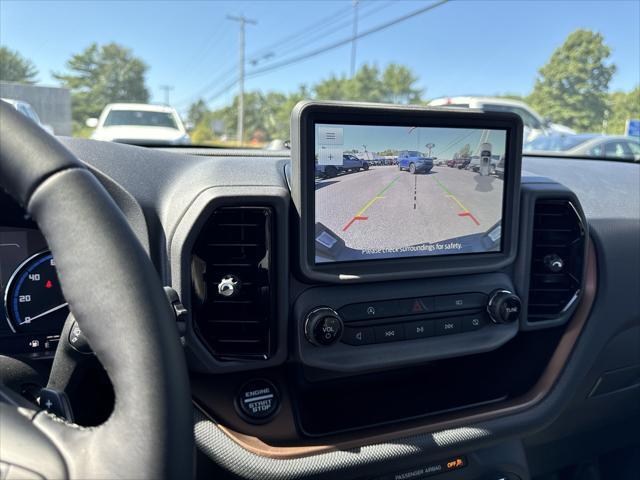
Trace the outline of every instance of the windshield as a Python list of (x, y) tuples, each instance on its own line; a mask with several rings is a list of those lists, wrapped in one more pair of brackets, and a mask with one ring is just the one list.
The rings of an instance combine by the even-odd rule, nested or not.
[(165, 112), (142, 111), (132, 110), (111, 110), (108, 114), (104, 122), (104, 126), (142, 126), (178, 128), (172, 114)]
[[(602, 147), (582, 150), (579, 156), (640, 162), (636, 147), (640, 129), (640, 2), (623, 0), (495, 1), (412, 0), (206, 1), (121, 2), (52, 0), (45, 2), (0, 0), (0, 97), (28, 103), (55, 134), (152, 145), (165, 141), (169, 144), (285, 150), (290, 139), (290, 115), (295, 103), (304, 99), (372, 102), (516, 112), (524, 123), (524, 150), (534, 155), (578, 155), (573, 151), (591, 135), (602, 140)], [(438, 144), (405, 154), (433, 158), (446, 162), (480, 155), (479, 144), (452, 150)], [(158, 126), (181, 129), (182, 138), (162, 137), (159, 130), (147, 129), (149, 139), (144, 134), (111, 136), (102, 129), (114, 126)], [(128, 104), (172, 106), (177, 113), (151, 112), (145, 108), (111, 111), (100, 125), (97, 120), (109, 104)], [(399, 151), (376, 150), (357, 145), (359, 158), (397, 163)], [(141, 28), (140, 19), (159, 28)], [(630, 142), (606, 145), (623, 137)]]
[(524, 151), (538, 151), (556, 151), (563, 152), (574, 148), (584, 143), (597, 137), (597, 135), (591, 135), (587, 136), (579, 135), (564, 135), (560, 136), (541, 136), (525, 144)]

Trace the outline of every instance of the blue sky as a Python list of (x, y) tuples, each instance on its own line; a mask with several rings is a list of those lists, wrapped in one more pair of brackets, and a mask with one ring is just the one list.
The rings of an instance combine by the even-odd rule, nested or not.
[[(237, 75), (238, 25), (224, 17), (241, 13), (258, 21), (257, 25), (248, 25), (246, 38), (248, 58), (258, 51), (274, 54), (256, 66), (248, 64), (246, 72), (347, 37), (351, 34), (351, 0), (226, 2), (222, 1), (28, 1), (0, 0), (0, 43), (18, 50), (37, 65), (41, 84), (57, 84), (49, 72), (63, 70), (66, 59), (92, 42), (104, 43), (114, 41), (129, 47), (150, 66), (146, 79), (154, 101), (163, 101), (162, 85), (172, 85), (171, 101), (181, 108), (197, 97), (212, 98), (210, 105), (217, 106), (230, 102), (236, 88), (215, 96)], [(357, 64), (374, 63), (382, 67), (392, 62), (408, 65), (418, 76), (426, 98), (459, 94), (529, 93), (538, 70), (572, 30), (586, 28), (601, 32), (612, 49), (611, 60), (619, 67), (610, 85), (612, 89), (629, 90), (640, 82), (640, 1), (482, 1), (463, 0), (451, 2), (360, 40), (357, 45)], [(311, 84), (332, 74), (349, 74), (350, 46), (346, 45), (311, 59), (247, 80), (246, 89), (293, 91), (302, 83)], [(363, 31), (434, 2), (421, 0), (409, 1), (361, 0), (359, 30)], [(292, 43), (265, 48), (300, 30), (308, 34)]]
[[(335, 125), (343, 129), (343, 142), (341, 149), (363, 151), (366, 144), (367, 151), (378, 152), (388, 149), (397, 150), (416, 150), (423, 153), (427, 151), (426, 144), (431, 142), (435, 145), (431, 155), (452, 158), (454, 153), (459, 151), (465, 144), (469, 144), (472, 151), (476, 152), (483, 130), (474, 129), (448, 128), (409, 128), (405, 126), (377, 126)], [(492, 144), (492, 153), (499, 155), (504, 154), (506, 139), (506, 132), (502, 130), (492, 130), (487, 141)], [(316, 152), (319, 147), (319, 137), (316, 133)], [(318, 124), (316, 128), (320, 126), (334, 126)]]

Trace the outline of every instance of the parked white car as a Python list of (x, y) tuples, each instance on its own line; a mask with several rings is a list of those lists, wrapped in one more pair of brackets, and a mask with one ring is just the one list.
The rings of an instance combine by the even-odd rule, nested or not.
[(1, 98), (1, 100), (9, 104), (16, 110), (24, 115), (42, 128), (50, 134), (54, 136), (54, 129), (49, 125), (42, 123), (37, 113), (29, 103), (19, 100), (12, 99), (6, 98)]
[(518, 114), (522, 118), (524, 125), (524, 138), (525, 142), (530, 141), (541, 135), (560, 134), (576, 134), (574, 130), (564, 125), (553, 123), (546, 120), (525, 103), (519, 101), (493, 97), (456, 96), (458, 97), (445, 97), (436, 99), (429, 102), (428, 106), (451, 107), (481, 109), (487, 111), (510, 112)]
[(99, 119), (93, 118), (88, 119), (86, 123), (89, 128), (96, 128), (90, 138), (97, 140), (144, 145), (189, 145), (191, 141), (182, 121), (174, 108), (166, 106), (128, 103), (108, 104), (102, 112)]

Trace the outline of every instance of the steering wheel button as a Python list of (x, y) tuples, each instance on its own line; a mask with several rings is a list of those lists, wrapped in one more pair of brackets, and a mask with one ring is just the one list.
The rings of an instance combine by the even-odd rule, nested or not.
[(257, 380), (244, 385), (240, 391), (237, 400), (237, 405), (244, 418), (253, 423), (260, 423), (268, 421), (277, 411), (280, 403), (279, 399), (279, 395), (275, 387), (269, 382), (265, 380)]

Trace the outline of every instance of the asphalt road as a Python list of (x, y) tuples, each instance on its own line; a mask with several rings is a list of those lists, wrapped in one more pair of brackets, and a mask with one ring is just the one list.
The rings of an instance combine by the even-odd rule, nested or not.
[[(442, 242), (455, 237), (485, 232), (500, 220), (502, 207), (503, 181), (493, 176), (481, 176), (477, 173), (444, 166), (435, 166), (430, 173), (413, 175), (394, 166), (377, 166), (368, 170), (317, 181), (316, 186), (316, 221), (322, 223), (343, 239), (348, 247), (355, 249), (401, 248), (413, 245)], [(455, 253), (451, 251), (438, 253)]]

